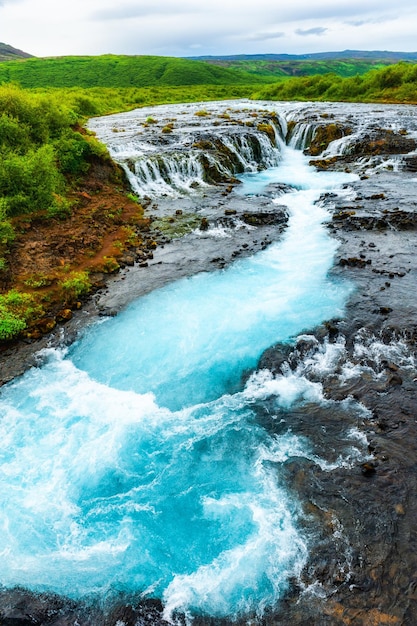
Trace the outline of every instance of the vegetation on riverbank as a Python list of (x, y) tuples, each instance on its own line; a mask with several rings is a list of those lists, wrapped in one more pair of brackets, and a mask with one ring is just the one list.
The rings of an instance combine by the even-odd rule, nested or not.
[(81, 119), (129, 110), (145, 106), (155, 106), (161, 104), (170, 104), (244, 98), (250, 98), (257, 86), (251, 85), (205, 85), (162, 87), (124, 88), (96, 88), (86, 89), (77, 87), (69, 88), (55, 88), (30, 90), (29, 93), (43, 95), (64, 103)]
[(0, 163), (0, 341), (9, 340), (20, 334), (36, 337), (49, 330), (58, 322), (70, 318), (72, 308), (80, 306), (79, 301), (100, 281), (100, 275), (119, 268), (119, 260), (128, 250), (142, 245), (141, 229), (146, 228), (142, 207), (132, 198), (127, 197), (128, 189), (121, 172), (109, 157), (106, 148), (82, 128), (80, 114), (63, 101), (62, 94), (34, 94), (9, 85), (0, 87), (0, 148), (2, 156)]
[(358, 75), (351, 77), (343, 78), (335, 74), (330, 74), (293, 78), (265, 87), (252, 96), (257, 99), (276, 100), (325, 101), (373, 102), (408, 103), (417, 103), (417, 65), (403, 62), (376, 70), (372, 70), (362, 76)]

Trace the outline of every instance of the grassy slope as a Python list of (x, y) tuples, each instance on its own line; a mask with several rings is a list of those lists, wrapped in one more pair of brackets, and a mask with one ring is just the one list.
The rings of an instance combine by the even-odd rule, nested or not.
[(334, 73), (343, 77), (352, 76), (359, 74), (361, 75), (372, 69), (377, 69), (393, 63), (388, 60), (374, 61), (370, 60), (348, 59), (343, 60), (236, 60), (211, 60), (206, 62), (217, 66), (230, 69), (244, 71), (259, 76), (282, 78), (296, 76), (318, 75), (319, 74)]
[(219, 67), (202, 62), (169, 57), (104, 55), (93, 57), (73, 57), (35, 58), (19, 61), (11, 61), (0, 64), (0, 83), (14, 82), (25, 88), (56, 87), (135, 87), (198, 85), (234, 85), (265, 82), (269, 79), (244, 72)]

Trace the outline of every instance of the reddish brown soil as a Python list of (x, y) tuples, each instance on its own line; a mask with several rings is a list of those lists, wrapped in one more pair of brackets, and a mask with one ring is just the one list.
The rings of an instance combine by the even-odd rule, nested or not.
[(60, 284), (75, 272), (88, 271), (93, 290), (102, 284), (106, 274), (117, 271), (120, 265), (133, 262), (151, 242), (145, 240), (145, 233), (149, 228), (149, 220), (144, 218), (142, 206), (127, 196), (129, 190), (122, 171), (111, 161), (105, 162), (96, 160), (91, 164), (89, 172), (69, 195), (72, 203), (71, 215), (63, 218), (47, 218), (42, 215), (18, 217), (13, 224), (18, 235), (8, 258), (9, 271), (0, 285), (0, 293), (14, 288), (34, 295), (43, 308), (42, 319), (32, 319), (28, 326), (28, 335), (35, 338), (44, 332), (50, 330), (62, 310), (81, 307), (78, 300), (71, 301), (63, 293)]

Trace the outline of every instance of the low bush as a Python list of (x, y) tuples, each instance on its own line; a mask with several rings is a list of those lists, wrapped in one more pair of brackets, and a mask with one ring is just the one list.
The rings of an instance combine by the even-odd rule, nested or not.
[(6, 295), (0, 295), (0, 340), (10, 340), (24, 330), (27, 326), (27, 322), (34, 316), (38, 316), (42, 315), (42, 307), (36, 303), (32, 295), (25, 293), (21, 293), (16, 290), (10, 290)]

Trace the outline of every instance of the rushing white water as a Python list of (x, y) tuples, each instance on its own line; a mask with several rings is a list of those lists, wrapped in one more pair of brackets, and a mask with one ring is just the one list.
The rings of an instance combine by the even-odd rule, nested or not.
[[(125, 114), (109, 116), (104, 122), (102, 117), (91, 120), (89, 125), (107, 145), (111, 155), (123, 168), (134, 191), (140, 196), (166, 196), (177, 197), (196, 188), (206, 188), (207, 184), (234, 177), (236, 173), (247, 171), (257, 172), (259, 168), (275, 166), (280, 162), (280, 151), (275, 142), (282, 140), (282, 131), (285, 126), (285, 118), (262, 117), (260, 112), (255, 126), (249, 116), (250, 130), (243, 124), (238, 124), (211, 104), (197, 105), (185, 105), (179, 130), (177, 130), (177, 118), (172, 118), (172, 107), (158, 107), (162, 119), (155, 120), (150, 114), (155, 112), (149, 109), (140, 109)], [(195, 122), (201, 106), (210, 110)], [(268, 128), (273, 137), (258, 125), (263, 121), (263, 128)], [(163, 150), (159, 148), (163, 137)], [(153, 119), (151, 124), (146, 121)]]
[(48, 589), (74, 597), (123, 591), (164, 598), (166, 619), (176, 611), (233, 617), (247, 613), (262, 615), (265, 608), (274, 606), (287, 588), (289, 578), (299, 575), (307, 557), (307, 541), (296, 525), (299, 505), (280, 482), (280, 467), (289, 457), (305, 457), (318, 461), (306, 440), (289, 432), (272, 436), (258, 423), (254, 406), (272, 396), (285, 411), (302, 402), (324, 402), (319, 384), (309, 382), (300, 372), (274, 378), (268, 372), (256, 375), (243, 385), (242, 378), (268, 346), (288, 339), (330, 317), (341, 314), (350, 287), (328, 278), (336, 245), (322, 226), (327, 214), (316, 201), (323, 189), (336, 189), (354, 177), (343, 174), (313, 172), (302, 153), (284, 147), (281, 165), (269, 171), (243, 176), (242, 193), (253, 193), (269, 182), (284, 182), (298, 187), (278, 200), (290, 208), (290, 223), (282, 241), (221, 271), (202, 274), (176, 282), (137, 301), (118, 316), (91, 327), (68, 352), (50, 351), (46, 363), (3, 388), (0, 400), (1, 507), (0, 580), (5, 586), (24, 585), (38, 590)]

